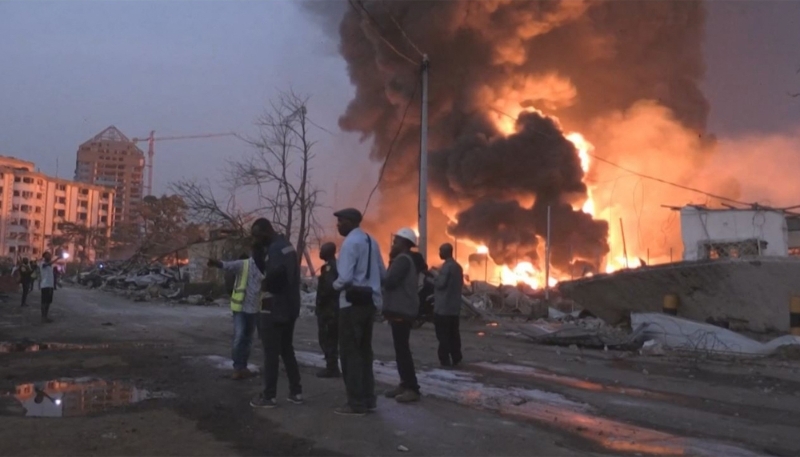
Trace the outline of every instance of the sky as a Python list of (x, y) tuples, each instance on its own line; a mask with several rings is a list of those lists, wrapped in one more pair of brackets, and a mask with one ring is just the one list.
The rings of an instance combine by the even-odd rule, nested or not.
[[(231, 132), (252, 136), (256, 119), (279, 90), (291, 89), (310, 96), (309, 117), (330, 132), (314, 131), (319, 157), (314, 173), (329, 206), (362, 206), (377, 167), (366, 160), (368, 147), (357, 136), (338, 132), (337, 120), (353, 93), (343, 61), (335, 52), (336, 41), (324, 33), (319, 23), (290, 0), (254, 1), (0, 1), (0, 154), (31, 160), (44, 172), (72, 179), (78, 145), (113, 124), (129, 137), (145, 137), (151, 129), (159, 136)], [(743, 0), (710, 0), (705, 49), (708, 69), (704, 89), (712, 107), (709, 130), (722, 138), (800, 133), (800, 99), (787, 95), (800, 90), (800, 1)], [(169, 182), (183, 178), (217, 181), (227, 160), (243, 157), (250, 147), (233, 137), (157, 143), (153, 191), (158, 194), (168, 191)]]

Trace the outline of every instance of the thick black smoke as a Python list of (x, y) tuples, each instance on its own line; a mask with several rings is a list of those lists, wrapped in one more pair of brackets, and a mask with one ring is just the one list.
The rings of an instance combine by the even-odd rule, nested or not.
[[(357, 93), (340, 120), (340, 127), (373, 141), (372, 158), (384, 161), (409, 100), (411, 107), (391, 154), (382, 186), (381, 222), (390, 229), (415, 219), (419, 137), (419, 68), (398, 55), (386, 42), (416, 62), (422, 59), (409, 40), (430, 57), (429, 145), (431, 149), (431, 203), (445, 211), (458, 213), (458, 224), (449, 228), (452, 234), (486, 243), (498, 264), (525, 256), (535, 259), (536, 235), (543, 235), (546, 207), (553, 207), (553, 261), (562, 268), (575, 256), (591, 261), (607, 252), (607, 225), (572, 209), (570, 204), (586, 197), (582, 174), (574, 149), (554, 122), (533, 113), (520, 118), (517, 133), (505, 139), (495, 128), (498, 104), (511, 91), (526, 94), (527, 100), (515, 100), (557, 117), (566, 129), (586, 132), (595, 120), (626, 108), (641, 100), (654, 100), (668, 108), (687, 127), (704, 134), (709, 107), (698, 86), (704, 72), (701, 44), (705, 20), (704, 6), (698, 1), (615, 1), (543, 0), (359, 1), (345, 2), (314, 2), (308, 7), (325, 18), (339, 20), (340, 50)], [(431, 228), (431, 237), (446, 232), (446, 219), (440, 215)], [(530, 209), (519, 204), (522, 200), (536, 202)]]

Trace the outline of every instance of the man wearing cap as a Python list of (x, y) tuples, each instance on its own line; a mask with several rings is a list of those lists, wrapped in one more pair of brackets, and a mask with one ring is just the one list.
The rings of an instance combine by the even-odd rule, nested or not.
[(379, 246), (374, 239), (361, 229), (362, 215), (357, 209), (349, 208), (333, 213), (337, 219), (337, 230), (344, 238), (337, 263), (338, 277), (334, 283), (334, 289), (340, 291), (339, 332), (339, 342), (342, 371), (347, 393), (347, 404), (335, 410), (337, 414), (351, 416), (361, 416), (376, 408), (376, 397), (374, 391), (372, 332), (376, 309), (382, 308), (381, 279), (385, 273), (385, 269)]
[(420, 304), (418, 290), (418, 269), (411, 255), (411, 248), (417, 245), (417, 236), (411, 228), (403, 228), (396, 233), (393, 240), (389, 266), (383, 282), (384, 294), (384, 307), (383, 314), (390, 322), (396, 358), (397, 368), (401, 381), (399, 386), (385, 393), (387, 398), (393, 398), (400, 403), (408, 403), (420, 400), (420, 389), (415, 372), (414, 362), (410, 348), (410, 334), (414, 320), (418, 316)]

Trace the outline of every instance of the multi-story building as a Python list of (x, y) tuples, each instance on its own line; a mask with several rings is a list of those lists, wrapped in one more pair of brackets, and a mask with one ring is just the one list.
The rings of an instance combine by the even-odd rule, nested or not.
[[(10, 157), (0, 156), (0, 256), (23, 257), (38, 257), (48, 249), (65, 248), (69, 252), (75, 252), (75, 244), (54, 246), (53, 241), (64, 235), (65, 224), (70, 223), (90, 228), (97, 234), (109, 238), (114, 224), (114, 190), (105, 187), (59, 179), (37, 172), (33, 163)], [(88, 258), (94, 258), (96, 253), (89, 249)]]
[(140, 204), (143, 196), (143, 173), (145, 162), (144, 153), (129, 139), (114, 126), (110, 126), (91, 139), (80, 145), (77, 154), (75, 177), (76, 181), (114, 188), (116, 193), (114, 205), (116, 209), (114, 224), (118, 226), (127, 223), (135, 222)]

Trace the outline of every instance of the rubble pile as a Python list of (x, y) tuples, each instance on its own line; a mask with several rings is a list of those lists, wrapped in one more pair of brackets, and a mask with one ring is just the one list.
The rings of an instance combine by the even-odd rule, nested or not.
[(191, 287), (185, 274), (178, 266), (165, 266), (159, 263), (154, 263), (145, 265), (132, 262), (108, 262), (95, 265), (92, 269), (80, 273), (70, 278), (69, 281), (82, 286), (111, 292), (138, 302), (143, 302), (159, 300), (173, 300), (181, 303), (197, 305), (214, 303), (213, 287)]

